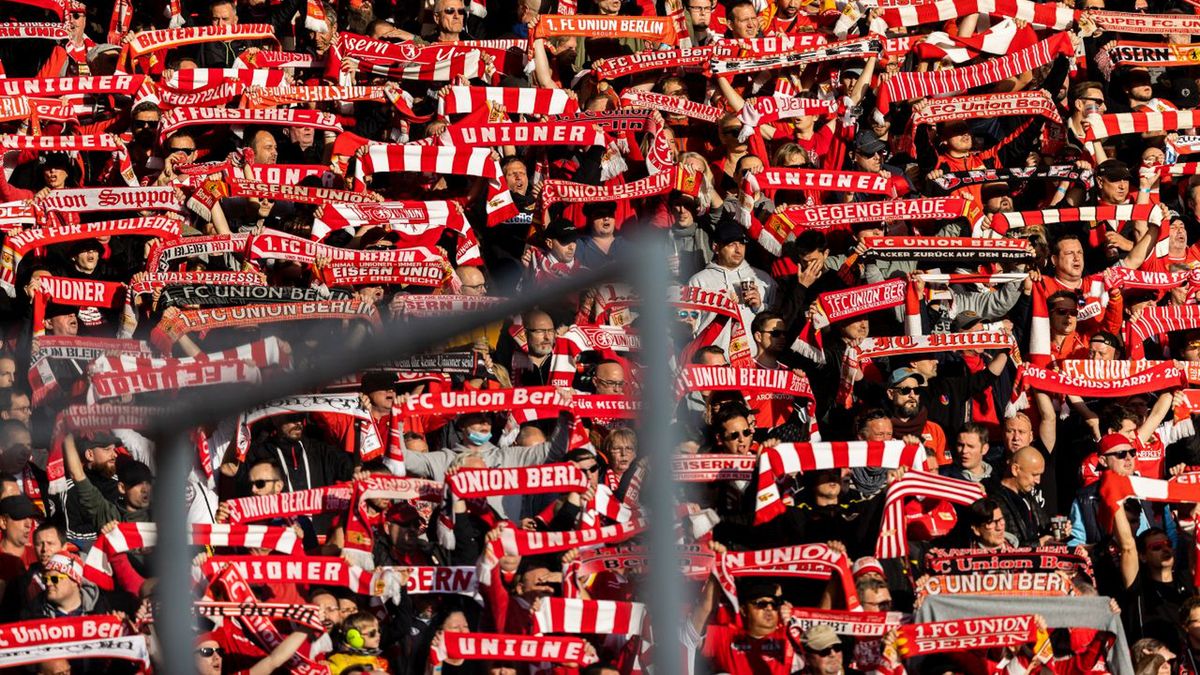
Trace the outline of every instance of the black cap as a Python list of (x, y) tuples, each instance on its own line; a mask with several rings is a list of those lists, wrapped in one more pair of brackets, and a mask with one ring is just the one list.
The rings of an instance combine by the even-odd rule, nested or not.
[(396, 375), (392, 372), (365, 372), (361, 379), (361, 384), (360, 391), (363, 393), (369, 393), (377, 391), (383, 391), (392, 389), (396, 383), (397, 379)]
[(578, 237), (578, 231), (572, 222), (566, 219), (560, 218), (550, 222), (546, 228), (545, 235), (548, 239), (552, 239), (564, 245), (574, 243)]
[(43, 166), (59, 167), (64, 168), (71, 166), (71, 158), (66, 152), (52, 151), (40, 153), (38, 157), (39, 164)]
[(607, 201), (591, 202), (583, 204), (582, 211), (586, 218), (591, 219), (614, 216), (618, 207), (615, 202)]
[(982, 321), (982, 317), (973, 310), (966, 310), (957, 314), (952, 321), (951, 332), (956, 333), (962, 332), (970, 329)]
[(984, 202), (991, 199), (1011, 195), (1012, 191), (1008, 183), (1001, 181), (985, 183), (981, 188), (981, 196)]
[(730, 218), (723, 218), (717, 225), (713, 238), (713, 241), (720, 246), (739, 241), (744, 243), (748, 241), (746, 230), (744, 227)]
[(863, 129), (858, 132), (855, 137), (855, 150), (861, 154), (870, 155), (887, 149), (887, 144), (869, 130)]
[(739, 601), (744, 604), (762, 598), (776, 598), (778, 591), (778, 584), (774, 582), (756, 578), (741, 584), (737, 591)]
[(1184, 76), (1179, 76), (1166, 87), (1166, 98), (1179, 107), (1185, 109), (1200, 107), (1200, 89), (1197, 85), (1197, 80)]
[(110, 432), (99, 431), (93, 433), (82, 439), (79, 446), (81, 450), (84, 450), (97, 447), (104, 447), (110, 445), (121, 445), (121, 440)]
[(1131, 180), (1133, 176), (1127, 164), (1120, 160), (1114, 159), (1110, 159), (1101, 163), (1095, 168), (1095, 176), (1111, 181)]
[(78, 309), (77, 307), (52, 302), (46, 304), (43, 317), (46, 319), (50, 319), (62, 316), (75, 315)]
[(4, 516), (16, 520), (22, 520), (37, 517), (42, 517), (42, 513), (33, 502), (30, 498), (24, 495), (16, 495), (0, 499), (0, 516)]
[(962, 133), (970, 133), (970, 127), (965, 120), (951, 120), (941, 124), (939, 129), (941, 137), (946, 138), (958, 135)]
[(364, 249), (376, 246), (390, 248), (399, 241), (399, 233), (388, 229), (384, 227), (375, 227), (363, 234), (359, 241), (359, 248)]
[(118, 480), (128, 489), (140, 484), (154, 481), (154, 476), (150, 469), (146, 464), (134, 459), (129, 459), (119, 463), (117, 469)]
[(70, 245), (68, 256), (72, 257), (85, 251), (92, 250), (100, 252), (104, 252), (104, 245), (100, 243), (97, 239), (89, 239), (76, 240)]

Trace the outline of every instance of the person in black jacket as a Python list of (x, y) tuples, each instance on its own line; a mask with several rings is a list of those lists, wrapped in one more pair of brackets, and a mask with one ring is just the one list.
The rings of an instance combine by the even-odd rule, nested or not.
[[(354, 461), (349, 454), (322, 441), (305, 434), (306, 417), (303, 413), (273, 417), (274, 428), (269, 436), (258, 444), (252, 445), (242, 466), (247, 468), (262, 458), (272, 458), (283, 467), (285, 491), (297, 491), (326, 486), (353, 478)], [(247, 475), (240, 471), (239, 483), (244, 483)]]
[(1033, 488), (1039, 484), (1045, 469), (1045, 463), (1039, 451), (1031, 447), (1026, 447), (1017, 451), (1009, 460), (999, 480), (993, 482), (988, 491), (989, 495), (996, 500), (1005, 519), (1008, 530), (1017, 537), (1019, 546), (1037, 546), (1049, 540), (1050, 517), (1034, 498)]

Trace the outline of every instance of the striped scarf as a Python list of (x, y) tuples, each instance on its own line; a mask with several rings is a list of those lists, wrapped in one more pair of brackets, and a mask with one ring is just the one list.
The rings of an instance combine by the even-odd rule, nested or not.
[(1017, 19), (1036, 26), (1058, 30), (1066, 30), (1074, 27), (1079, 12), (1062, 5), (1033, 2), (1029, 0), (942, 0), (938, 1), (898, 6), (882, 10), (884, 21), (890, 26), (913, 27), (929, 23), (942, 23), (971, 14), (982, 13), (1003, 17)]
[(447, 88), (438, 96), (438, 114), (445, 115), (469, 113), (490, 104), (502, 105), (508, 114), (538, 115), (554, 115), (573, 114), (579, 110), (577, 100), (565, 94), (567, 90), (519, 87), (485, 87), (456, 85)]
[(1072, 56), (1074, 49), (1067, 33), (1058, 33), (1048, 39), (1009, 55), (964, 68), (921, 73), (911, 72), (902, 72), (892, 76), (881, 91), (877, 103), (879, 114), (887, 114), (892, 100), (901, 101), (954, 94), (990, 84), (1033, 70), (1049, 63), (1058, 55)]
[(904, 507), (904, 500), (915, 497), (940, 499), (961, 506), (967, 506), (986, 495), (982, 485), (967, 481), (921, 472), (912, 471), (907, 473), (889, 486), (884, 506), (884, 514), (874, 557), (881, 559), (904, 557), (908, 551)]
[(1172, 332), (1193, 329), (1200, 326), (1200, 305), (1184, 305), (1180, 306), (1157, 306), (1145, 308), (1137, 318), (1125, 324), (1125, 344), (1130, 359), (1144, 358), (1144, 341), (1151, 336), (1168, 334)]
[(1087, 117), (1088, 126), (1083, 141), (1088, 142), (1128, 134), (1172, 131), (1200, 126), (1200, 118), (1195, 110), (1176, 110), (1160, 112), (1133, 112), (1102, 115), (1094, 114)]

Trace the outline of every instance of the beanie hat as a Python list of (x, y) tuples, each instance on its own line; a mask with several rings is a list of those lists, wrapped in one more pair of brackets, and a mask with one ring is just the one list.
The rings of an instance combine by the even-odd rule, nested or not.
[(52, 557), (45, 565), (46, 570), (60, 573), (65, 575), (77, 584), (83, 585), (84, 581), (83, 572), (83, 564), (80, 558), (76, 555), (69, 553), (62, 553), (60, 552)]

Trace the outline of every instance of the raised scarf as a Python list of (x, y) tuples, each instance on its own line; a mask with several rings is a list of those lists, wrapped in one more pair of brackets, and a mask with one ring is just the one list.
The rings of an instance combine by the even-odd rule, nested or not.
[(892, 100), (900, 101), (949, 95), (1001, 81), (1047, 64), (1059, 55), (1071, 56), (1075, 54), (1068, 33), (1057, 33), (1046, 40), (1003, 57), (991, 59), (981, 63), (963, 68), (919, 73), (915, 72), (902, 72), (890, 77), (880, 92), (877, 102), (877, 110), (886, 116)]
[(1024, 239), (900, 236), (864, 237), (863, 243), (867, 250), (865, 255), (868, 259), (893, 261), (900, 260), (934, 261), (964, 265), (1001, 261), (1020, 261), (1032, 258), (1032, 249)]
[(878, 56), (883, 49), (883, 42), (877, 37), (850, 39), (834, 43), (808, 47), (795, 51), (756, 55), (749, 58), (725, 59), (715, 59), (710, 62), (711, 73), (727, 78), (736, 75), (764, 71), (776, 71), (781, 69), (845, 59), (865, 59)]
[[(1074, 165), (1057, 165), (1045, 167), (1024, 167), (999, 169), (985, 168), (945, 173), (933, 182), (943, 190), (952, 191), (965, 187), (998, 181), (1040, 180), (1071, 181), (1081, 184), (1086, 187), (1091, 187), (1093, 183), (1093, 175), (1091, 169), (1082, 169)], [(1006, 216), (1012, 214), (997, 213)]]
[(679, 115), (715, 124), (724, 116), (725, 112), (720, 108), (691, 100), (678, 96), (670, 96), (663, 94), (632, 89), (627, 89), (621, 96), (621, 102), (623, 106), (638, 108), (648, 108), (675, 115)]
[(544, 532), (519, 530), (506, 526), (501, 532), (500, 537), (489, 544), (497, 556), (514, 555), (526, 556), (557, 552), (584, 546), (621, 542), (638, 534), (646, 528), (646, 522), (639, 518), (623, 523), (565, 531), (554, 531)]
[(269, 304), (189, 310), (182, 311), (173, 317), (165, 318), (152, 330), (151, 342), (164, 353), (182, 336), (195, 332), (224, 328), (239, 328), (279, 322), (309, 320), (365, 320), (374, 325), (379, 325), (378, 309), (372, 304), (356, 298), (344, 300), (326, 300), (310, 302)]
[(929, 99), (927, 108), (913, 111), (912, 120), (913, 125), (928, 124), (935, 124), (943, 122), (1009, 116), (1040, 115), (1061, 125), (1062, 121), (1057, 107), (1052, 98), (1043, 90), (1039, 89), (1032, 91), (1008, 92)]
[(918, 580), (916, 591), (919, 598), (923, 599), (931, 595), (988, 595), (1065, 597), (1075, 594), (1070, 578), (1056, 572), (1045, 573), (1039, 572), (1014, 572), (1001, 574), (959, 575), (928, 575)]
[[(758, 127), (782, 120), (806, 116), (832, 117), (838, 114), (840, 106), (836, 101), (812, 98), (774, 95), (769, 97), (762, 97), (743, 106), (738, 116), (743, 125), (738, 135), (739, 141), (744, 142), (751, 136)], [(719, 121), (719, 117), (712, 122)]]
[(1059, 395), (1072, 395), (1088, 398), (1119, 398), (1140, 394), (1153, 393), (1187, 386), (1186, 375), (1172, 362), (1157, 362), (1154, 366), (1120, 379), (1100, 380), (1089, 377), (1068, 375), (1029, 364), (1024, 364), (1018, 368), (1015, 389), (1022, 387)]
[(146, 79), (145, 75), (113, 75), (109, 76), (84, 76), (53, 78), (22, 78), (0, 79), (0, 93), (9, 96), (22, 96), (57, 97), (87, 94), (89, 95), (110, 94), (132, 96), (136, 93)]
[(443, 115), (470, 113), (492, 103), (502, 105), (508, 114), (538, 115), (554, 115), (573, 114), (579, 110), (577, 101), (566, 94), (567, 90), (519, 87), (485, 87), (456, 85), (439, 92), (438, 103), (438, 114)]
[(317, 412), (321, 413), (347, 415), (355, 419), (359, 435), (359, 451), (361, 455), (372, 455), (382, 450), (383, 442), (379, 437), (373, 419), (368, 411), (363, 408), (357, 394), (302, 394), (273, 400), (244, 412), (239, 418), (235, 441), (240, 456), (244, 456), (249, 447), (250, 439), (250, 427), (258, 422), (277, 415)]
[(813, 394), (807, 377), (791, 370), (774, 370), (762, 368), (743, 368), (723, 366), (708, 366), (689, 364), (680, 371), (676, 384), (676, 397), (681, 398), (689, 392), (700, 391), (740, 391), (749, 396), (776, 394), (813, 399)]
[(888, 222), (895, 220), (918, 221), (952, 219), (965, 216), (968, 205), (967, 200), (957, 197), (932, 197), (934, 198), (894, 199), (877, 201), (790, 207), (774, 213), (762, 228), (762, 232), (782, 244), (791, 234), (807, 229), (844, 228), (856, 223)]
[(1194, 110), (1173, 110), (1175, 111), (1150, 112), (1152, 111), (1120, 113), (1102, 115), (1096, 114), (1090, 115), (1084, 120), (1088, 123), (1083, 141), (1089, 142), (1126, 134), (1172, 131), (1200, 126), (1200, 119)]
[(125, 300), (125, 286), (117, 282), (108, 282), (96, 280), (47, 276), (39, 278), (39, 288), (33, 293), (32, 300), (33, 305), (32, 328), (34, 337), (39, 337), (45, 334), (44, 312), (49, 302), (76, 307), (94, 307), (111, 308)]
[(1125, 343), (1130, 359), (1141, 359), (1144, 353), (1144, 341), (1151, 336), (1191, 329), (1200, 325), (1200, 305), (1184, 305), (1182, 306), (1153, 306), (1144, 309), (1136, 319), (1125, 323)]
[(431, 663), (439, 663), (448, 659), (483, 660), (496, 660), (541, 663), (573, 663), (585, 665), (595, 662), (596, 657), (585, 652), (588, 643), (581, 638), (533, 636), (523, 636), (503, 634), (444, 632), (439, 648), (431, 648)]
[(933, 574), (961, 574), (1006, 573), (1016, 571), (1047, 572), (1061, 570), (1072, 576), (1080, 572), (1092, 578), (1092, 564), (1087, 552), (1077, 547), (1074, 551), (1066, 546), (1042, 546), (990, 551), (975, 549), (932, 549), (926, 553), (923, 563), (925, 570)]
[(125, 623), (120, 617), (113, 615), (88, 615), (33, 619), (25, 621), (6, 623), (0, 626), (0, 649), (12, 648), (18, 645), (30, 648), (57, 643), (120, 637), (125, 631)]
[(1116, 33), (1153, 34), (1157, 35), (1178, 34), (1200, 35), (1200, 17), (1189, 15), (1127, 13), (1104, 10), (1089, 10), (1088, 14), (1100, 28), (1106, 31)]
[(34, 647), (24, 645), (0, 650), (0, 668), (15, 669), (57, 659), (69, 660), (82, 659), (114, 659), (141, 663), (143, 668), (149, 668), (150, 660), (145, 635), (134, 635), (129, 636), (84, 640), (51, 642)]
[[(88, 134), (79, 136), (15, 135), (0, 135), (0, 148), (16, 150), (77, 152), (88, 151), (111, 151), (113, 159), (112, 172), (116, 173), (129, 186), (136, 187), (138, 183), (126, 148), (118, 143), (118, 137), (110, 134)], [(35, 207), (40, 214), (49, 214), (47, 207), (40, 206), (45, 200), (52, 198), (64, 190), (57, 190), (50, 193), (46, 198), (35, 200)], [(5, 177), (10, 177), (14, 168), (6, 165), (3, 169)], [(94, 195), (96, 188), (91, 191), (80, 193)], [(6, 81), (0, 78), (0, 82)]]
[(486, 469), (461, 469), (446, 479), (454, 496), (463, 499), (497, 495), (536, 494), (586, 491), (590, 485), (587, 476), (572, 463), (564, 462), (525, 467)]
[(526, 407), (568, 409), (565, 400), (559, 396), (556, 388), (552, 386), (541, 386), (491, 390), (484, 389), (454, 390), (424, 393), (410, 397), (404, 406), (394, 408), (393, 414), (404, 416), (451, 415), (498, 410), (512, 410)]
[(1074, 28), (1079, 12), (1065, 6), (1033, 2), (1029, 0), (941, 0), (910, 5), (906, 4), (883, 9), (882, 13), (884, 21), (890, 26), (913, 27), (929, 23), (942, 23), (971, 14), (980, 13), (1016, 19), (1039, 27), (1050, 28), (1061, 31)]
[(401, 315), (410, 318), (425, 318), (472, 312), (503, 303), (506, 299), (492, 296), (430, 295), (405, 295), (398, 298)]
[(352, 489), (350, 482), (336, 485), (278, 494), (239, 498), (226, 501), (229, 524), (234, 524), (309, 515), (325, 512), (334, 513), (344, 513), (351, 503)]
[(791, 168), (785, 169), (766, 169), (758, 174), (748, 173), (743, 179), (741, 188), (744, 194), (755, 194), (768, 190), (808, 190), (879, 194), (895, 197), (895, 187), (891, 178), (868, 172)]
[(246, 603), (208, 600), (198, 600), (193, 603), (197, 615), (212, 619), (223, 618), (235, 618), (251, 616), (261, 616), (273, 620), (285, 620), (299, 623), (320, 634), (326, 631), (322, 619), (322, 610), (314, 605), (300, 605), (288, 603)]
[(141, 341), (106, 338), (67, 336), (42, 336), (33, 339), (32, 361), (28, 376), (28, 380), (32, 389), (32, 404), (39, 407), (50, 395), (62, 389), (54, 367), (54, 361), (68, 360), (73, 362), (73, 367), (81, 374), (90, 362), (106, 355), (127, 354), (141, 356), (150, 356), (152, 352), (149, 345)]
[(632, 54), (596, 60), (592, 65), (592, 71), (600, 81), (611, 80), (642, 72), (672, 69), (681, 69), (689, 71), (704, 71), (712, 59), (725, 59), (738, 55), (738, 48), (727, 41), (723, 41), (712, 45), (661, 51), (647, 50)]
[(1033, 615), (993, 616), (903, 625), (899, 627), (899, 635), (896, 644), (900, 654), (906, 658), (939, 653), (982, 650), (1003, 647), (1013, 647), (1036, 641), (1039, 631)]
[(258, 108), (266, 108), (316, 102), (344, 102), (363, 101), (384, 102), (388, 100), (383, 86), (335, 86), (327, 85), (305, 86), (283, 85), (263, 88), (254, 88), (246, 91), (249, 107)]
[[(244, 612), (236, 617), (236, 622), (242, 629), (233, 628), (223, 631), (225, 635), (236, 644), (237, 653), (255, 658), (261, 658), (275, 649), (284, 639), (277, 626), (266, 615), (255, 612)], [(231, 563), (205, 567), (211, 588), (220, 589), (229, 601), (246, 606), (256, 606), (258, 602), (248, 580), (239, 567)], [(294, 653), (285, 665), (292, 672), (308, 675), (327, 672), (327, 668), (316, 666), (310, 657), (311, 651), (309, 644)]]
[(254, 304), (307, 302), (331, 299), (349, 299), (350, 294), (340, 289), (333, 290), (314, 288), (268, 286), (259, 284), (249, 285), (217, 284), (189, 284), (171, 286), (164, 289), (159, 299), (159, 307), (184, 306), (224, 306)]
[(1115, 66), (1168, 67), (1197, 65), (1200, 61), (1200, 55), (1192, 44), (1169, 44), (1118, 40), (1107, 44), (1105, 48), (1109, 55), (1110, 62)]
[(281, 232), (266, 232), (248, 238), (245, 248), (247, 260), (280, 259), (309, 264), (314, 263), (318, 257), (328, 260), (328, 266), (353, 265), (401, 266), (408, 264), (436, 263), (442, 260), (441, 256), (427, 247), (396, 249), (348, 249), (315, 242)]
[(35, 205), (40, 208), (52, 211), (83, 212), (138, 211), (160, 211), (183, 212), (183, 206), (179, 201), (174, 187), (169, 186), (160, 187), (124, 187), (68, 188), (53, 190), (48, 195), (35, 200)]
[(232, 566), (251, 584), (287, 584), (331, 586), (346, 588), (357, 594), (376, 596), (382, 595), (380, 584), (375, 581), (382, 573), (395, 574), (394, 568), (381, 568), (374, 573), (349, 564), (346, 560), (338, 557), (322, 556), (245, 555), (229, 556), (212, 556), (201, 568), (202, 576), (210, 578), (225, 566)]
[(847, 609), (856, 610), (862, 608), (855, 588), (849, 557), (844, 553), (833, 550), (824, 544), (802, 544), (787, 547), (739, 552), (726, 552), (719, 556), (714, 574), (715, 578), (734, 606), (739, 606), (734, 579), (738, 577), (792, 577), (825, 580), (837, 573)]
[(675, 479), (680, 482), (688, 482), (711, 483), (715, 481), (734, 480), (750, 480), (753, 476), (758, 459), (752, 455), (706, 454), (695, 454), (693, 455), (680, 455), (672, 458), (672, 466)]
[(904, 505), (906, 499), (916, 497), (940, 499), (961, 506), (966, 506), (986, 495), (983, 485), (971, 482), (918, 471), (910, 471), (888, 486), (880, 532), (874, 556), (880, 559), (903, 557), (908, 551)]
[(827, 625), (833, 629), (836, 634), (858, 637), (882, 637), (902, 624), (906, 616), (899, 612), (874, 612), (793, 607), (788, 626), (789, 635), (798, 641), (802, 634), (817, 625)]
[(556, 633), (601, 635), (631, 635), (641, 633), (646, 615), (644, 605), (640, 603), (600, 600), (587, 600), (552, 597), (542, 598), (540, 605), (533, 613), (533, 631), (539, 634)]
[(305, 109), (267, 109), (221, 108), (217, 107), (203, 108), (181, 107), (172, 110), (162, 117), (160, 128), (160, 139), (164, 139), (184, 128), (197, 125), (240, 126), (256, 125), (295, 127), (310, 127), (323, 132), (343, 132), (342, 126), (333, 114)]
[(541, 122), (505, 122), (474, 125), (450, 125), (437, 140), (442, 144), (460, 147), (510, 145), (521, 147), (575, 145), (586, 146), (604, 146), (608, 143), (603, 132), (586, 122), (558, 121)]
[(543, 209), (548, 209), (551, 205), (562, 202), (576, 203), (616, 202), (641, 199), (666, 193), (678, 188), (681, 177), (687, 174), (672, 167), (668, 170), (658, 172), (631, 183), (621, 183), (613, 185), (594, 185), (556, 179), (548, 179), (543, 182), (543, 189), (541, 197)]
[(11, 297), (15, 297), (14, 283), (17, 270), (24, 255), (30, 250), (46, 246), (105, 236), (119, 236), (134, 235), (154, 237), (164, 240), (178, 239), (180, 235), (180, 221), (165, 217), (157, 216), (88, 223), (43, 227), (25, 231), (5, 239), (0, 255), (0, 288)]
[[(149, 274), (166, 273), (174, 261), (192, 256), (205, 255), (216, 256), (244, 251), (250, 236), (247, 232), (237, 234), (211, 235), (185, 238), (181, 240), (177, 236), (170, 238), (161, 239), (153, 245), (147, 257), (145, 268)], [(179, 272), (177, 273), (192, 275), (200, 272)]]
[(579, 15), (545, 15), (539, 15), (537, 23), (530, 33), (531, 39), (579, 36), (584, 37), (602, 35), (607, 38), (632, 38), (641, 39), (651, 43), (677, 44), (679, 37), (676, 33), (673, 19), (666, 17)]
[(925, 449), (919, 444), (907, 444), (899, 440), (877, 442), (857, 441), (848, 442), (788, 443), (765, 449), (759, 457), (759, 473), (756, 504), (755, 525), (768, 522), (784, 512), (785, 508), (776, 481), (790, 474), (830, 469), (870, 467), (893, 469), (903, 467), (913, 470), (920, 470), (926, 462)]
[[(385, 474), (371, 474), (353, 481), (351, 503), (345, 523), (345, 542), (342, 552), (343, 557), (364, 569), (373, 569), (375, 565), (372, 553), (374, 547), (375, 533), (386, 521), (384, 512), (380, 511), (373, 515), (367, 511), (370, 500), (380, 500), (412, 502), (416, 501), (427, 502), (431, 514), (433, 503), (442, 501), (443, 485), (437, 482)], [(366, 460), (382, 455), (380, 451)]]
[(18, 23), (13, 22), (0, 24), (0, 39), (38, 39), (65, 40), (69, 38), (69, 32), (64, 24), (31, 22)]
[(377, 173), (402, 172), (460, 175), (484, 178), (488, 183), (487, 212), (489, 226), (499, 224), (516, 214), (516, 208), (509, 191), (501, 182), (503, 175), (498, 162), (487, 148), (472, 148), (453, 146), (434, 146), (411, 144), (369, 144), (367, 153), (356, 163), (355, 177), (361, 180), (363, 176)]
[(174, 90), (164, 86), (155, 87), (154, 97), (147, 96), (145, 100), (156, 101), (160, 109), (167, 110), (184, 107), (203, 107), (224, 106), (243, 94), (246, 86), (236, 81), (226, 80), (205, 88), (183, 92)]
[(129, 42), (123, 45), (118, 67), (127, 63), (128, 58), (141, 58), (158, 51), (211, 42), (223, 42), (268, 40), (278, 45), (274, 27), (269, 24), (240, 24), (235, 26), (203, 26), (145, 31), (135, 33)]
[(687, 310), (712, 313), (712, 319), (705, 324), (694, 338), (682, 351), (680, 357), (680, 362), (690, 362), (693, 354), (703, 347), (715, 344), (727, 325), (731, 326), (730, 333), (728, 361), (732, 365), (739, 368), (753, 368), (754, 364), (750, 354), (740, 310), (734, 300), (724, 293), (693, 286), (683, 286), (678, 289), (678, 298), (674, 297), (670, 299), (672, 306), (678, 310)]
[(176, 94), (193, 93), (211, 90), (215, 87), (228, 84), (239, 85), (238, 95), (244, 93), (249, 97), (256, 95), (251, 93), (250, 89), (283, 87), (287, 81), (285, 72), (281, 70), (237, 68), (195, 68), (175, 71), (161, 80), (159, 91), (160, 95), (164, 90), (172, 91)]
[(368, 195), (364, 193), (322, 187), (281, 184), (240, 180), (233, 180), (228, 183), (230, 196), (272, 199), (278, 201), (289, 201), (317, 205), (333, 203), (346, 203), (373, 204), (378, 203)]
[(451, 593), (471, 596), (476, 593), (478, 582), (478, 569), (474, 566), (408, 566), (409, 574), (405, 590), (411, 594)]
[(87, 399), (88, 403), (114, 398), (154, 392), (177, 391), (188, 388), (226, 384), (259, 384), (262, 380), (261, 370), (252, 364), (241, 361), (215, 361), (178, 364), (142, 368), (133, 373), (106, 373), (92, 376)]

